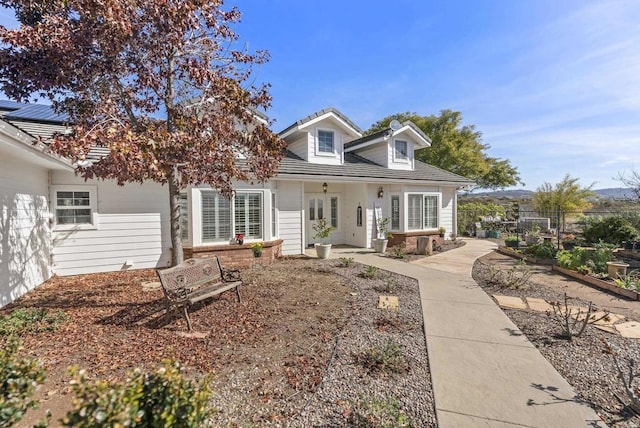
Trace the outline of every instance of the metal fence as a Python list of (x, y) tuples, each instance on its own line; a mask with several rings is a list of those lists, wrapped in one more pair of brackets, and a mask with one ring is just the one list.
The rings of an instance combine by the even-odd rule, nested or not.
[(574, 211), (555, 210), (539, 211), (526, 206), (523, 210), (522, 205), (513, 204), (502, 206), (494, 206), (493, 210), (483, 209), (468, 210), (463, 208), (458, 210), (458, 234), (474, 237), (478, 230), (496, 231), (513, 234), (523, 234), (537, 227), (541, 233), (553, 236), (578, 235), (582, 232), (583, 227), (593, 221), (608, 217), (619, 216), (628, 220), (636, 229), (640, 230), (640, 205), (637, 209), (619, 210), (595, 210), (578, 212)]

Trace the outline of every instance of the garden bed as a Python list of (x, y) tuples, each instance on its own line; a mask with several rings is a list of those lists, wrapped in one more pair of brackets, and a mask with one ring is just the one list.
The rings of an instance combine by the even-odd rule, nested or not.
[(499, 244), (497, 251), (502, 254), (515, 258), (522, 260), (526, 260), (526, 262), (543, 265), (555, 265), (557, 260), (549, 259), (540, 259), (530, 256), (521, 253), (516, 251), (512, 248), (500, 245)]
[(634, 300), (640, 300), (640, 293), (633, 290), (630, 290), (619, 287), (610, 281), (599, 279), (589, 275), (582, 274), (576, 271), (555, 265), (556, 266), (552, 266), (552, 270), (556, 271), (562, 274), (579, 280), (592, 286), (594, 286), (612, 293)]
[[(142, 288), (141, 283), (157, 280), (154, 270), (146, 270), (54, 278), (1, 311), (2, 317), (19, 308), (34, 308), (61, 311), (69, 318), (55, 331), (23, 334), (22, 357), (38, 358), (46, 370), (47, 379), (37, 395), (41, 410), (29, 413), (17, 427), (32, 427), (50, 408), (53, 414), (52, 427), (71, 407), (72, 397), (67, 366), (77, 365), (87, 371), (89, 378), (121, 382), (129, 369), (138, 368), (148, 371), (160, 365), (163, 359), (170, 358), (186, 366), (188, 376), (198, 380), (212, 373), (212, 406), (217, 410), (212, 421), (213, 426), (284, 426), (289, 427), (361, 425), (368, 421), (371, 426), (397, 426), (400, 416), (410, 420), (415, 426), (434, 427), (436, 422), (418, 286), (416, 280), (378, 270), (374, 279), (363, 278), (364, 266), (357, 264), (343, 268), (338, 260), (286, 259), (265, 267), (257, 264), (243, 271), (242, 303), (237, 303), (233, 293), (226, 293), (208, 303), (197, 304), (190, 313), (196, 331), (209, 334), (205, 337), (183, 337), (186, 327), (183, 317), (165, 318), (162, 291)], [(399, 311), (377, 309), (380, 294), (392, 294), (399, 297)], [(376, 357), (383, 351), (386, 359), (380, 368)]]

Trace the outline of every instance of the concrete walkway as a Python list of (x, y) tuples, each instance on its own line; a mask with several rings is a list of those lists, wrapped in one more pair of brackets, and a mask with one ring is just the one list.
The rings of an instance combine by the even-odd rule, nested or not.
[(576, 427), (606, 427), (589, 406), (578, 401), (572, 388), (546, 360), (481, 288), (471, 278), (471, 270), (475, 259), (492, 250), (496, 246), (492, 242), (481, 240), (468, 240), (464, 247), (409, 263), (384, 257), (366, 250), (350, 248), (334, 248), (331, 257), (352, 257), (359, 262), (415, 278), (419, 284), (438, 424), (440, 428), (509, 427), (569, 428)]

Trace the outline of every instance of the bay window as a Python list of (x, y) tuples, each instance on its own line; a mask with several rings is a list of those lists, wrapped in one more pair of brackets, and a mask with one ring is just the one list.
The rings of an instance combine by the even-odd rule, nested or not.
[(231, 201), (215, 191), (201, 191), (201, 239), (202, 243), (211, 242), (229, 242), (235, 235), (240, 234), (244, 235), (244, 239), (263, 239), (262, 192), (237, 192)]

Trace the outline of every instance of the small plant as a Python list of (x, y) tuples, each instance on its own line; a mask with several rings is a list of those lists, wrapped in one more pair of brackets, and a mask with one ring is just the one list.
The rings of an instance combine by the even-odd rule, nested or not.
[(634, 270), (625, 275), (613, 279), (614, 283), (619, 287), (622, 288), (636, 291), (640, 291), (640, 279), (639, 270)]
[(312, 227), (315, 232), (314, 239), (321, 239), (323, 242), (330, 237), (331, 233), (336, 229), (330, 225), (329, 221), (324, 217), (318, 219)]
[(13, 311), (8, 315), (0, 319), (0, 335), (14, 335), (21, 336), (26, 333), (38, 333), (48, 331), (53, 331), (57, 330), (60, 324), (68, 320), (68, 316), (63, 311), (59, 310), (52, 312), (45, 309), (29, 308), (20, 308)]
[(348, 425), (357, 428), (410, 428), (415, 426), (414, 424), (402, 409), (396, 397), (388, 397), (385, 399), (366, 399), (361, 397), (359, 401), (353, 403), (351, 409), (348, 413)]
[(530, 235), (533, 236), (539, 236), (541, 229), (539, 224), (537, 223), (533, 223), (529, 232)]
[(39, 385), (43, 385), (45, 378), (45, 372), (36, 360), (21, 358), (17, 355), (19, 347), (18, 338), (12, 337), (6, 340), (1, 341), (0, 354), (0, 427), (7, 427), (12, 426), (22, 419), (29, 408), (36, 408), (36, 402), (31, 399)]
[(389, 218), (387, 217), (382, 217), (377, 220), (377, 224), (378, 238), (381, 239), (388, 239), (388, 228)]
[(389, 253), (389, 257), (397, 259), (405, 259), (407, 256), (407, 249), (406, 244), (405, 242), (401, 242), (401, 243), (390, 248)]
[(368, 279), (372, 279), (376, 277), (378, 272), (378, 268), (377, 267), (368, 265), (367, 267), (366, 265), (364, 272), (362, 273), (362, 277)]
[(547, 315), (557, 323), (562, 328), (562, 337), (571, 342), (575, 337), (580, 337), (585, 330), (587, 325), (602, 320), (609, 320), (609, 312), (605, 310), (603, 315), (598, 317), (593, 313), (598, 311), (590, 301), (586, 311), (579, 308), (572, 308), (569, 304), (567, 295), (565, 292), (563, 302), (557, 301), (550, 301), (548, 302), (552, 307), (553, 312), (548, 311)]
[(165, 361), (164, 366), (154, 373), (144, 373), (138, 369), (131, 372), (126, 382), (119, 384), (110, 384), (104, 381), (89, 382), (84, 371), (72, 369), (71, 374), (75, 377), (71, 384), (75, 394), (74, 407), (61, 422), (63, 426), (80, 428), (117, 427), (172, 427), (176, 428), (201, 427), (205, 424), (212, 411), (209, 407), (210, 392), (207, 385), (208, 377), (198, 384), (184, 378), (183, 369), (179, 364)]
[(409, 366), (403, 353), (401, 346), (392, 341), (388, 341), (385, 345), (372, 347), (356, 356), (355, 360), (371, 374), (379, 373), (384, 374), (397, 373), (401, 373), (409, 371)]
[(440, 237), (444, 237), (446, 232), (446, 228), (442, 227), (438, 227), (440, 228), (438, 229)]
[(394, 277), (388, 277), (383, 281), (383, 285), (375, 287), (374, 289), (379, 292), (386, 293), (393, 293), (396, 289), (398, 285), (397, 279)]
[(264, 245), (264, 243), (260, 241), (253, 243), (250, 245), (250, 249), (251, 249), (255, 257), (259, 257), (262, 253)]
[(514, 235), (509, 235), (504, 238), (505, 243), (510, 242), (519, 242), (519, 240), (518, 236)]
[(341, 257), (339, 260), (340, 262), (339, 266), (347, 268), (352, 266), (355, 263), (354, 258)]

